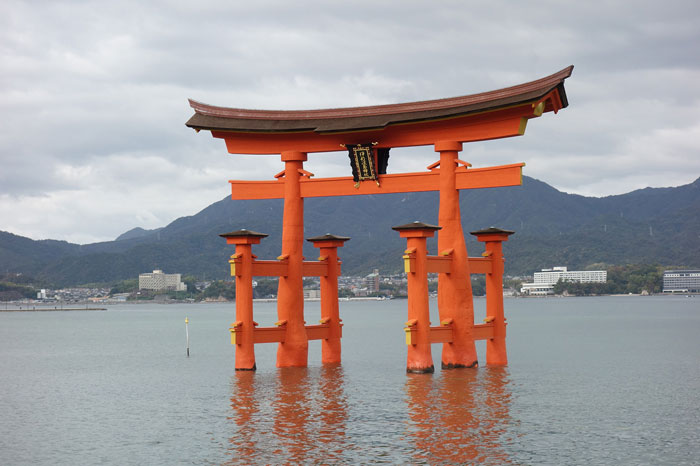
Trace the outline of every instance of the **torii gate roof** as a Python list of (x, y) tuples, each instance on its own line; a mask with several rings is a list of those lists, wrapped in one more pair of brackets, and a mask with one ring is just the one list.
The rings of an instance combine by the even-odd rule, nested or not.
[[(428, 127), (432, 135), (438, 127), (463, 128), (475, 122), (483, 125), (484, 118), (473, 118), (477, 116), (497, 112), (504, 115), (496, 118), (492, 114), (485, 119), (525, 118), (529, 119), (550, 111), (557, 111), (568, 106), (563, 81), (571, 75), (574, 66), (569, 66), (561, 71), (537, 80), (498, 90), (457, 97), (406, 103), (359, 107), (307, 110), (259, 110), (222, 107), (204, 104), (190, 99), (190, 105), (196, 112), (185, 125), (194, 129), (211, 131), (213, 136), (225, 139), (230, 153), (277, 153), (281, 150), (319, 151), (340, 150), (337, 142), (346, 143), (368, 142), (370, 137), (379, 140), (379, 146), (394, 147), (398, 146), (432, 144), (431, 137), (397, 137), (396, 131), (386, 131), (394, 127), (409, 125), (414, 133), (418, 126)], [(464, 141), (490, 139), (522, 134), (525, 126), (521, 123), (522, 128), (472, 138), (451, 133), (446, 137)], [(344, 133), (355, 133), (355, 137), (333, 137)], [(543, 104), (534, 114), (532, 110), (539, 103)], [(390, 136), (387, 141), (381, 141), (380, 135)], [(523, 113), (524, 106), (531, 106), (527, 113)], [(460, 120), (447, 123), (438, 123), (446, 120)]]

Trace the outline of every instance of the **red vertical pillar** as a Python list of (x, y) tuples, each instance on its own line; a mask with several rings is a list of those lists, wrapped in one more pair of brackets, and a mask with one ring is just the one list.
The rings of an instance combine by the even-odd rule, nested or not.
[(258, 244), (260, 240), (269, 235), (243, 229), (236, 231), (219, 235), (227, 239), (227, 244), (236, 244), (236, 253), (232, 256), (231, 265), (231, 273), (235, 278), (236, 286), (235, 319), (232, 330), (232, 343), (236, 344), (235, 359), (235, 370), (256, 370), (254, 347), (253, 291), (252, 283), (253, 279), (253, 267), (252, 244)]
[(459, 202), (459, 192), (456, 187), (455, 171), (457, 166), (458, 152), (462, 150), (462, 142), (442, 141), (435, 144), (435, 150), (440, 153), (440, 162), (439, 175), (440, 179), (439, 224), (442, 228), (438, 235), (438, 254), (451, 250), (452, 264), (451, 273), (440, 273), (438, 279), (438, 308), (441, 321), (452, 319), (453, 342), (443, 344), (442, 357), (442, 369), (478, 366), (478, 360), (472, 330), (474, 321), (473, 300), (467, 250), (462, 227)]
[(400, 236), (407, 239), (407, 246), (406, 255), (404, 256), (408, 283), (408, 318), (407, 327), (416, 329), (416, 339), (408, 345), (407, 358), (407, 373), (430, 373), (435, 372), (431, 353), (429, 303), (427, 272), (427, 238), (432, 237), (440, 227), (415, 221), (414, 223), (398, 226), (392, 228), (400, 233)]
[(285, 162), (283, 227), (282, 238), (282, 256), (288, 257), (288, 269), (287, 276), (280, 277), (278, 291), (278, 317), (280, 321), (287, 321), (285, 341), (278, 346), (277, 359), (277, 367), (307, 367), (308, 341), (304, 321), (303, 278), (303, 254), (304, 216), (303, 201), (300, 190), (300, 171), (303, 167), (303, 162), (307, 160), (306, 152), (289, 151), (281, 153), (281, 160)]
[(492, 263), (492, 272), (486, 274), (486, 315), (493, 318), (494, 330), (494, 338), (487, 340), (487, 348), (486, 361), (487, 365), (503, 366), (507, 365), (506, 336), (506, 325), (503, 301), (503, 283), (504, 261), (502, 250), (502, 242), (507, 241), (509, 236), (515, 232), (492, 227), (487, 229), (471, 232), (471, 234), (476, 236), (478, 241), (485, 243), (485, 256), (490, 258)]
[(312, 242), (315, 247), (320, 248), (320, 261), (326, 261), (328, 265), (327, 274), (320, 278), (321, 306), (321, 322), (329, 325), (328, 339), (322, 339), (322, 364), (339, 364), (341, 360), (341, 326), (339, 313), (338, 292), (339, 261), (336, 248), (343, 246), (350, 238), (327, 234), (319, 237), (308, 238), (307, 241)]

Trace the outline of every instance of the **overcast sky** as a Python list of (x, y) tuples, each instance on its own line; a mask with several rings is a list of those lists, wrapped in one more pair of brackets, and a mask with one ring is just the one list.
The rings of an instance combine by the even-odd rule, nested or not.
[[(645, 187), (679, 186), (700, 177), (700, 1), (394, 1), (153, 1), (1, 1), (0, 10), (0, 229), (35, 239), (61, 239), (81, 244), (109, 240), (134, 227), (155, 228), (196, 212), (230, 194), (228, 179), (269, 179), (283, 168), (278, 156), (229, 156), (222, 141), (184, 126), (192, 112), (186, 98), (222, 106), (269, 109), (305, 109), (383, 104), (465, 95), (513, 85), (543, 77), (572, 64), (575, 72), (565, 83), (570, 107), (531, 121), (524, 137), (467, 144), (460, 158), (479, 166), (526, 162), (525, 173), (566, 192), (595, 196), (618, 194)], [(422, 170), (438, 158), (431, 147), (393, 150), (389, 172)], [(349, 176), (346, 154), (311, 154), (305, 167), (319, 176)]]

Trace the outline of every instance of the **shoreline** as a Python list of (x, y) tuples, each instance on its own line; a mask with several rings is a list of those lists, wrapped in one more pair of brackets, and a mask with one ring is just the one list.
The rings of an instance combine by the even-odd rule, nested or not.
[[(145, 300), (139, 301), (101, 303), (101, 306), (44, 307), (26, 303), (7, 303), (5, 308), (0, 308), (0, 312), (28, 312), (73, 311), (108, 311), (107, 306), (114, 306), (148, 304), (159, 304), (163, 305), (176, 304), (192, 304), (196, 305), (207, 304), (217, 304), (226, 303), (235, 304), (235, 300), (189, 301), (181, 301), (175, 300), (163, 301)], [(657, 293), (655, 294), (621, 294), (587, 295), (580, 296), (572, 295), (556, 295), (536, 296), (528, 295), (504, 296), (504, 299), (537, 299), (570, 298), (613, 297), (619, 298), (630, 297), (657, 297), (661, 296), (672, 297), (690, 297), (700, 296), (698, 293)], [(400, 296), (395, 298), (366, 297), (339, 298), (339, 302), (385, 301), (407, 298)], [(252, 300), (257, 303), (272, 303), (277, 302), (277, 298), (260, 298)], [(319, 302), (321, 298), (306, 298), (303, 302)], [(474, 296), (473, 299), (485, 299), (485, 296)]]
[(107, 311), (107, 307), (66, 307), (60, 308), (36, 307), (26, 308), (18, 307), (20, 308), (8, 309), (0, 309), (0, 312), (41, 312), (82, 311)]

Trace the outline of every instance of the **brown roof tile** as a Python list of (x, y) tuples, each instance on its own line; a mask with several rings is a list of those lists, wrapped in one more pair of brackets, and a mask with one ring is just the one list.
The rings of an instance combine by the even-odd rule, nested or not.
[(190, 105), (196, 112), (185, 125), (195, 129), (264, 132), (296, 132), (313, 131), (318, 133), (375, 129), (379, 129), (391, 124), (431, 120), (440, 118), (453, 117), (488, 111), (534, 101), (546, 95), (554, 89), (558, 89), (562, 107), (568, 106), (563, 83), (572, 73), (573, 65), (554, 74), (534, 81), (502, 89), (472, 95), (425, 101), (361, 107), (308, 110), (257, 110), (220, 107), (205, 104), (189, 99)]

